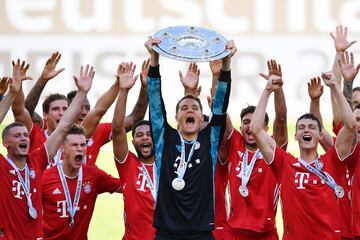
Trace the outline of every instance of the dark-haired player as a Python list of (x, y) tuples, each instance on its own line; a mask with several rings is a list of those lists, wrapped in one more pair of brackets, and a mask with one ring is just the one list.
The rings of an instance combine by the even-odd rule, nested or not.
[(155, 230), (152, 225), (153, 225), (154, 206), (156, 197), (154, 171), (155, 173), (154, 154), (154, 150), (150, 130), (150, 122), (142, 120), (134, 124), (132, 132), (133, 139), (132, 143), (136, 151), (137, 155), (129, 151), (125, 125), (125, 121), (126, 105), (128, 93), (134, 84), (137, 77), (134, 77), (135, 68), (132, 64), (124, 63), (121, 68), (119, 76), (119, 94), (114, 113), (112, 128), (114, 157), (121, 181), (124, 186), (123, 192), (124, 200), (124, 217), (125, 231), (123, 239), (134, 240), (153, 240), (155, 235)]

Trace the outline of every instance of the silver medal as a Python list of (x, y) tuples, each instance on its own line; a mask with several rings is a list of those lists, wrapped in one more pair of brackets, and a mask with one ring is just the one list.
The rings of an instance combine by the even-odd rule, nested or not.
[(239, 191), (241, 195), (241, 196), (246, 197), (249, 195), (249, 192), (247, 187), (242, 185), (239, 187)]
[(181, 191), (185, 186), (185, 181), (181, 178), (175, 178), (172, 182), (172, 187), (177, 191)]
[(30, 207), (29, 210), (29, 215), (32, 217), (30, 218), (37, 219), (38, 215), (36, 209), (34, 207)]
[(337, 185), (334, 190), (337, 197), (337, 198), (341, 198), (344, 196), (344, 192), (345, 193), (343, 188), (339, 185)]

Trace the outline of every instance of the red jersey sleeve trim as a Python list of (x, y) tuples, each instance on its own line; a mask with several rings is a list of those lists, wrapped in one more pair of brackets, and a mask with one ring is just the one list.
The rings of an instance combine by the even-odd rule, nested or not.
[(49, 155), (46, 145), (46, 143), (44, 143), (44, 147), (46, 154), (47, 158), (47, 162), (49, 166), (51, 163), (50, 158), (49, 160)]
[(279, 146), (281, 149), (286, 150), (288, 144), (288, 140), (286, 141), (280, 146)]
[(227, 139), (227, 140), (231, 140), (230, 139), (232, 136), (234, 132), (235, 128), (233, 126), (233, 128)]
[(219, 162), (221, 163), (219, 164), (223, 166), (227, 165), (228, 161), (228, 158), (223, 162), (221, 158), (219, 156), (217, 157)]
[(275, 148), (274, 148), (271, 161), (269, 162), (266, 161), (264, 157), (264, 160), (267, 165), (268, 165), (272, 164), (274, 160), (275, 156), (275, 153), (278, 147), (275, 142)]
[(350, 156), (352, 151), (349, 152), (345, 157), (341, 159), (338, 153), (338, 148), (337, 150), (336, 144), (332, 145), (334, 146), (337, 157), (340, 161), (343, 161)]
[(129, 154), (129, 150), (128, 150), (126, 155), (124, 159), (122, 161), (117, 158), (114, 156), (114, 158), (118, 163), (123, 164), (125, 163), (128, 158)]

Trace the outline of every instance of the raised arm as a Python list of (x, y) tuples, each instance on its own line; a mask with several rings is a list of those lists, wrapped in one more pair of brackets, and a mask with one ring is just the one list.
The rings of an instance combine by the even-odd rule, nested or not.
[(356, 106), (352, 106), (352, 98), (353, 82), (358, 73), (360, 68), (360, 64), (358, 64), (355, 68), (354, 63), (354, 59), (353, 54), (351, 51), (350, 54), (346, 51), (341, 57), (338, 61), (338, 65), (340, 69), (341, 75), (343, 76), (344, 80), (344, 84), (343, 93), (350, 107), (354, 107)]
[(185, 75), (179, 70), (179, 77), (182, 84), (184, 88), (184, 91), (185, 95), (190, 94), (197, 97), (200, 95), (201, 90), (201, 86), (198, 86), (199, 81), (200, 69), (199, 69), (197, 64), (195, 63), (190, 63), (187, 71)]
[(276, 144), (273, 138), (265, 131), (263, 127), (265, 115), (266, 107), (270, 96), (272, 92), (278, 90), (282, 86), (283, 82), (281, 77), (274, 75), (270, 75), (267, 82), (266, 86), (262, 93), (258, 104), (252, 118), (250, 125), (250, 130), (254, 136), (257, 144), (261, 152), (264, 157), (266, 162), (270, 163), (273, 159), (273, 155), (275, 150)]
[(185, 75), (179, 70), (179, 76), (182, 83), (184, 87), (184, 93), (185, 95), (190, 94), (196, 97), (197, 97), (200, 95), (201, 91), (201, 86), (198, 86), (199, 81), (200, 69), (199, 69), (197, 64), (195, 63), (190, 63), (187, 71)]
[(352, 148), (352, 141), (354, 136), (356, 123), (351, 109), (345, 98), (342, 93), (339, 86), (336, 82), (332, 75), (324, 74), (323, 72), (322, 77), (324, 82), (330, 89), (334, 95), (339, 106), (340, 113), (342, 117), (343, 126), (339, 132), (335, 144), (340, 160), (346, 158), (349, 154)]
[(95, 73), (94, 68), (87, 65), (85, 69), (82, 65), (80, 69), (80, 74), (79, 78), (74, 75), (74, 80), (76, 85), (78, 89), (77, 93), (69, 107), (65, 112), (54, 132), (51, 134), (45, 143), (49, 159), (53, 159), (53, 158), (71, 126), (76, 120), (81, 111), (81, 107), (84, 100), (89, 90), (90, 90)]
[(9, 83), (10, 78), (8, 77), (2, 77), (0, 81), (0, 101), (2, 100), (4, 96), (8, 89)]
[(7, 77), (3, 77), (1, 80), (1, 84), (3, 92), (4, 95), (7, 90), (7, 89), (9, 85), (9, 90), (7, 94), (4, 96), (0, 102), (0, 123), (3, 123), (2, 122), (15, 99), (16, 95), (20, 92), (22, 88), (21, 71), (20, 62), (18, 61), (13, 67), (12, 73), (12, 77), (11, 78)]
[(127, 98), (129, 90), (133, 87), (138, 76), (134, 76), (136, 66), (131, 63), (124, 63), (120, 64), (118, 73), (117, 78), (118, 76), (119, 89), (120, 89), (118, 98), (116, 104), (112, 124), (113, 148), (115, 158), (119, 161), (123, 162), (128, 152), (128, 146), (126, 133), (125, 126), (125, 120), (126, 106)]
[[(308, 84), (308, 94), (311, 100), (310, 105), (310, 113), (314, 114), (319, 120), (322, 126), (323, 126), (322, 115), (321, 117), (320, 106), (320, 97), (322, 96), (323, 92), (323, 84), (322, 86), (320, 77), (313, 77)], [(331, 136), (327, 130), (324, 127), (322, 128), (323, 138), (321, 138), (320, 143), (324, 150), (327, 151), (332, 145), (333, 147), (333, 140)]]
[[(30, 132), (32, 128), (32, 121), (31, 116), (25, 108), (24, 103), (25, 101), (24, 94), (21, 87), (21, 89), (17, 94), (14, 100), (12, 105), (12, 109), (15, 121), (17, 121), (23, 123)], [(32, 78), (26, 75), (26, 73), (29, 67), (29, 64), (26, 64), (24, 60), (20, 65), (20, 60), (18, 59), (16, 63), (12, 61), (13, 67), (18, 66), (19, 68), (20, 74), (20, 78), (22, 81), (25, 80), (31, 80)]]
[(150, 59), (143, 61), (141, 75), (140, 73), (140, 78), (141, 86), (137, 101), (131, 113), (125, 117), (125, 126), (126, 132), (127, 132), (131, 131), (134, 124), (138, 121), (143, 119), (145, 115), (147, 108), (148, 103), (147, 98), (147, 78), (149, 69)]
[[(330, 35), (333, 39), (336, 52), (332, 70), (335, 80), (341, 88), (342, 83), (341, 74), (340, 68), (338, 62), (342, 58), (342, 54), (351, 46), (355, 43), (357, 42), (355, 41), (351, 41), (350, 43), (347, 39), (347, 35), (348, 31), (347, 27), (342, 27), (344, 26), (340, 25), (336, 27), (336, 32), (334, 33), (330, 33)], [(341, 117), (338, 104), (336, 101), (335, 97), (331, 92), (331, 99), (333, 114), (333, 121), (335, 126), (338, 126), (341, 122)], [(349, 88), (344, 86), (344, 90)]]
[[(288, 141), (287, 118), (287, 110), (285, 98), (284, 93), (282, 86), (280, 86), (274, 93), (275, 118), (273, 124), (273, 135), (274, 139), (278, 146), (283, 146)], [(282, 78), (281, 64), (277, 64), (276, 60), (272, 60), (267, 61), (268, 71), (268, 76), (262, 73), (259, 75), (267, 80), (271, 74)]]
[[(229, 150), (229, 143), (228, 139), (234, 128), (230, 117), (229, 114), (227, 114), (225, 131), (222, 139), (220, 145), (218, 152), (218, 156), (220, 159), (223, 164), (227, 161)], [(222, 60), (214, 60), (216, 61), (211, 61), (209, 64), (212, 75), (212, 84), (210, 90), (210, 94), (207, 98), (208, 104), (210, 109), (211, 109), (214, 98), (215, 93), (218, 80), (219, 79), (222, 65)]]
[(235, 54), (237, 51), (237, 49), (233, 40), (231, 40), (226, 44), (226, 49), (230, 51), (230, 54), (222, 59), (222, 63), (220, 75), (216, 85), (214, 98), (213, 100), (211, 109), (212, 113), (221, 115), (222, 114), (226, 114), (228, 105), (230, 93), (231, 83), (231, 62), (232, 58)]
[(102, 118), (113, 103), (115, 100), (119, 92), (119, 84), (117, 79), (112, 85), (97, 101), (94, 107), (91, 111), (90, 110), (84, 119), (82, 123), (82, 125), (86, 131), (85, 135), (86, 139), (90, 139), (96, 130)]
[(41, 74), (39, 78), (28, 94), (25, 101), (25, 106), (31, 117), (37, 105), (42, 92), (48, 81), (52, 79), (58, 75), (60, 73), (66, 69), (62, 68), (58, 69), (60, 70), (56, 70), (56, 67), (62, 55), (58, 52), (54, 52), (51, 56), (47, 61)]

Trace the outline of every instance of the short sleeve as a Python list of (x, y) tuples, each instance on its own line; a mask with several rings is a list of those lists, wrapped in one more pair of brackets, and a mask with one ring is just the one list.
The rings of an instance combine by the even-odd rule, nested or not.
[(268, 163), (278, 181), (280, 179), (282, 171), (283, 171), (283, 166), (286, 160), (287, 159), (285, 159), (288, 153), (287, 153), (282, 149), (278, 146), (276, 144), (276, 148), (275, 148), (272, 161), (269, 163)]
[(33, 126), (30, 132), (29, 137), (30, 141), (30, 145), (29, 152), (31, 152), (43, 146), (46, 141), (46, 138), (43, 131), (40, 127), (35, 124), (33, 124)]
[(102, 170), (95, 166), (94, 167), (93, 166), (94, 170), (93, 174), (96, 176), (96, 187), (97, 191), (99, 194), (105, 192), (113, 193), (114, 191), (122, 192), (122, 188), (121, 184), (120, 179), (114, 177)]
[(41, 147), (29, 153), (29, 157), (28, 157), (31, 164), (32, 165), (36, 167), (36, 169), (37, 169), (43, 172), (49, 164), (49, 162), (47, 150), (45, 146), (45, 144), (44, 143)]

